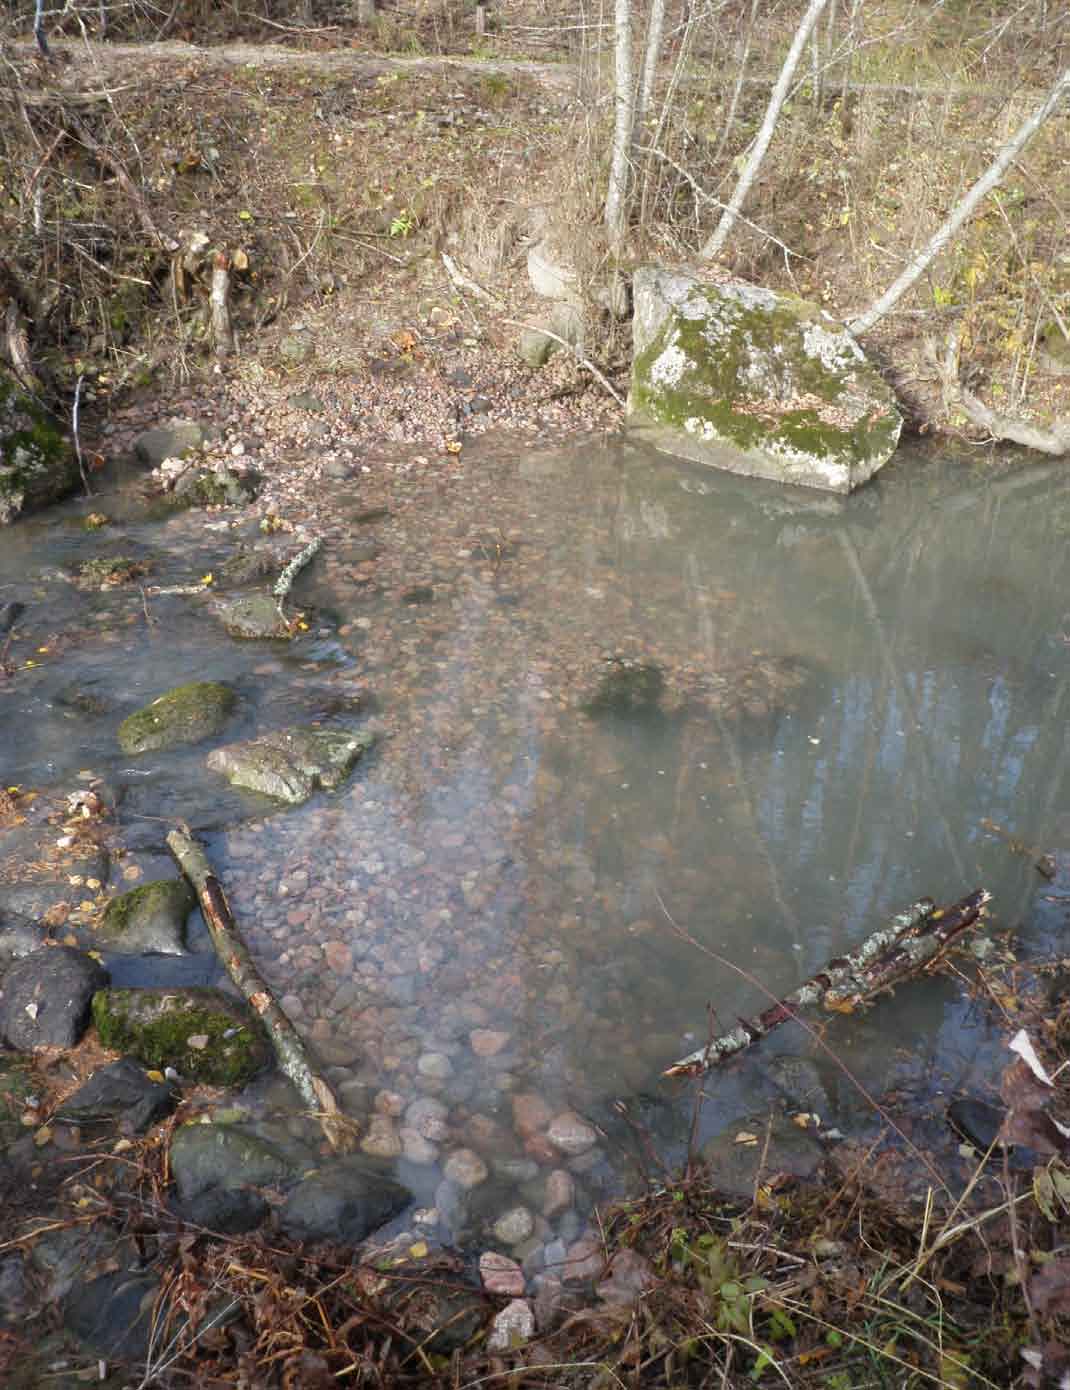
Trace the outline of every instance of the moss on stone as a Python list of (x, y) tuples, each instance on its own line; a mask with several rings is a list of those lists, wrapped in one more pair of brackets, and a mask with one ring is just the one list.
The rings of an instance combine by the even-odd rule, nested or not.
[(9, 523), (25, 509), (45, 504), (62, 496), (77, 485), (79, 474), (74, 453), (59, 424), (29, 396), (7, 380), (0, 378), (0, 524)]
[(185, 879), (169, 879), (150, 882), (110, 899), (97, 932), (107, 944), (113, 944), (118, 948), (137, 946), (141, 949), (169, 952), (180, 950), (183, 924), (197, 901)]
[(129, 716), (120, 724), (117, 735), (123, 753), (132, 754), (169, 748), (181, 744), (198, 742), (218, 732), (223, 727), (235, 704), (235, 695), (230, 686), (217, 682), (192, 682), (175, 688)]
[(35, 1092), (30, 1060), (22, 1055), (13, 1053), (0, 1056), (0, 1152), (27, 1132), (20, 1122), (27, 1100)]
[(244, 1085), (266, 1062), (270, 1053), (262, 1027), (246, 1011), (216, 990), (191, 988), (173, 991), (130, 989), (99, 990), (92, 1000), (93, 1018), (102, 1044), (133, 1056), (147, 1066), (160, 1069), (171, 1066), (189, 1080), (227, 1087)]
[(649, 269), (637, 273), (637, 340), (629, 405), (634, 424), (659, 447), (723, 467), (845, 491), (863, 480), (894, 450), (901, 422), (892, 395), (845, 330), (806, 300), (736, 284), (709, 284)]

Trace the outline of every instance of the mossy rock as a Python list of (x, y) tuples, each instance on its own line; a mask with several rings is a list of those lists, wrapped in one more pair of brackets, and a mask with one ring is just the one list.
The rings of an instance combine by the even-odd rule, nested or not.
[(80, 588), (95, 590), (111, 588), (133, 582), (151, 570), (151, 562), (146, 559), (138, 559), (122, 555), (95, 557), (82, 563), (77, 572), (76, 583)]
[(233, 786), (259, 792), (294, 805), (304, 802), (318, 786), (331, 791), (340, 786), (362, 755), (375, 742), (372, 734), (341, 729), (297, 728), (272, 732), (252, 740), (219, 748), (208, 755), (207, 764), (212, 770), (223, 773)]
[(607, 668), (600, 678), (593, 694), (582, 706), (583, 711), (593, 716), (622, 716), (652, 714), (658, 710), (665, 688), (664, 673), (656, 664), (612, 658), (607, 664)]
[(267, 592), (258, 591), (228, 596), (218, 600), (212, 609), (230, 636), (246, 640), (289, 639), (292, 635), (290, 624), (280, 613), (276, 602)]
[(72, 491), (79, 483), (79, 471), (75, 454), (59, 423), (31, 397), (0, 375), (0, 525), (8, 524), (25, 511), (48, 504)]
[(249, 471), (239, 472), (229, 468), (218, 469), (189, 470), (176, 483), (172, 496), (176, 504), (203, 507), (244, 505), (255, 497), (259, 489), (259, 475)]
[(183, 878), (149, 882), (115, 897), (109, 902), (97, 931), (97, 937), (105, 948), (120, 954), (141, 954), (147, 952), (178, 955), (184, 953), (184, 929), (186, 921), (196, 902), (195, 895)]
[(267, 1063), (271, 1053), (263, 1028), (245, 1007), (217, 990), (205, 988), (178, 989), (107, 989), (96, 992), (91, 1006), (101, 1044), (134, 1057), (148, 1067), (161, 1069), (171, 1066), (189, 1081), (227, 1087), (241, 1087)]
[(727, 470), (846, 494), (871, 477), (895, 453), (902, 422), (894, 397), (848, 331), (813, 303), (743, 283), (707, 281), (654, 267), (642, 267), (634, 273), (634, 358), (628, 406), (631, 431), (661, 451)]
[[(300, 1169), (282, 1150), (269, 1141), (237, 1124), (193, 1122), (175, 1129), (170, 1146), (170, 1166), (181, 1201), (192, 1201), (207, 1191), (238, 1189), (247, 1184), (258, 1186), (289, 1184), (298, 1176)], [(308, 1166), (315, 1160), (310, 1156)]]
[(124, 719), (119, 727), (117, 737), (123, 753), (133, 754), (170, 748), (182, 744), (196, 743), (217, 733), (223, 728), (234, 707), (236, 697), (231, 687), (219, 682), (192, 682), (173, 689)]

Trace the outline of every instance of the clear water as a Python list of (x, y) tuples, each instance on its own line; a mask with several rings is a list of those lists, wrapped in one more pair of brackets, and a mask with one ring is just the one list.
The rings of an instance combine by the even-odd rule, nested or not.
[[(724, 1027), (768, 1002), (760, 990), (701, 951), (703, 945), (780, 994), (921, 894), (947, 902), (980, 885), (992, 890), (997, 923), (1023, 927), (1027, 944), (1063, 928), (1063, 913), (1035, 911), (1041, 893), (1031, 861), (981, 824), (987, 818), (1024, 843), (1054, 851), (1067, 842), (1070, 494), (1060, 467), (903, 456), (848, 500), (719, 475), (608, 439), (540, 450), (499, 439), (427, 468), (396, 454), (360, 483), (338, 484), (320, 528), (326, 547), (293, 594), (315, 614), (309, 633), (291, 645), (234, 643), (187, 597), (143, 600), (135, 588), (81, 595), (54, 574), (103, 549), (154, 555), (154, 584), (186, 582), (217, 568), (255, 523), (208, 529), (204, 513), (153, 522), (124, 489), (91, 503), (116, 521), (102, 536), (78, 525), (89, 505), (77, 502), (0, 535), (0, 599), (28, 603), (17, 658), (57, 636), (56, 653), (0, 685), (0, 766), (5, 783), (66, 785), (86, 769), (127, 790), (120, 814), (134, 840), (149, 851), (163, 842), (162, 818), (181, 815), (203, 832), (264, 972), (335, 1067), (335, 1076), (413, 1096), (430, 1090), (451, 1104), (458, 1134), (509, 1148), (512, 1092), (531, 1091), (607, 1126), (603, 1184), (625, 1182), (611, 1100), (636, 1104), (670, 1151), (684, 1140), (690, 1098), (659, 1072), (706, 1037), (708, 1003)], [(242, 701), (227, 738), (308, 718), (347, 720), (358, 697), (381, 742), (345, 790), (284, 812), (229, 790), (203, 768), (203, 749), (127, 759), (114, 744), (119, 719), (157, 694), (188, 678), (232, 680)], [(932, 1093), (981, 1083), (986, 1032), (951, 983), (913, 984), (859, 1018), (836, 1021), (827, 1038), (872, 1088), (902, 1077)], [(761, 1085), (761, 1057), (750, 1056), (710, 1079), (706, 1127), (742, 1112)], [(602, 677), (639, 666), (662, 674), (596, 703)], [(474, 1027), (509, 1035), (496, 1056), (478, 1057), (469, 1042)], [(428, 1079), (418, 1064), (430, 1052), (448, 1058), (450, 1077)], [(808, 1040), (783, 1030), (765, 1049), (810, 1052)], [(430, 1198), (438, 1171), (402, 1165)], [(95, 713), (71, 704), (72, 690), (97, 696)], [(840, 1122), (856, 1102), (839, 1086)]]

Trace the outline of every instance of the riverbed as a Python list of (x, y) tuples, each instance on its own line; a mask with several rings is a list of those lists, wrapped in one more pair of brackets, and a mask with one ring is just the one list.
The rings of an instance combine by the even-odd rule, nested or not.
[[(517, 1246), (575, 1237), (596, 1200), (636, 1183), (634, 1131), (616, 1109), (620, 1101), (669, 1160), (684, 1149), (694, 1090), (661, 1078), (672, 1061), (792, 987), (920, 895), (947, 903), (982, 885), (994, 894), (994, 921), (1039, 950), (1062, 920), (1046, 908), (1031, 849), (1058, 852), (1070, 837), (1066, 799), (1070, 501), (1058, 466), (902, 452), (873, 482), (849, 500), (716, 474), (602, 435), (545, 447), (493, 436), (439, 459), (400, 447), (339, 478), (278, 530), (262, 508), (165, 514), (144, 499), (137, 471), (120, 467), (96, 492), (13, 526), (0, 538), (0, 601), (25, 603), (0, 690), (0, 764), (4, 785), (68, 789), (96, 778), (114, 800), (128, 854), (114, 863), (108, 893), (175, 871), (162, 846), (168, 823), (181, 816), (204, 840), (260, 967), (366, 1131), (369, 1150), (391, 1161), (444, 1237), (466, 1241), (518, 1203), (538, 1218)], [(230, 788), (203, 765), (209, 745), (131, 758), (115, 742), (121, 719), (170, 687), (192, 679), (230, 682), (239, 710), (217, 743), (301, 721), (370, 729), (378, 743), (344, 788), (294, 810)], [(954, 982), (924, 981), (829, 1029), (825, 1039), (868, 1089), (907, 1088), (926, 1106), (989, 1081), (994, 1042)], [(324, 544), (288, 599), (305, 623), (292, 642), (233, 640), (209, 612), (228, 560), (270, 544), (281, 561), (314, 535)], [(700, 1138), (774, 1093), (766, 1064), (777, 1052), (812, 1057), (824, 1077), (824, 1126), (863, 1126), (868, 1108), (842, 1072), (804, 1037), (788, 1029), (707, 1080)], [(195, 921), (189, 958), (110, 962), (125, 983), (213, 980), (218, 970)], [(574, 1125), (571, 1204), (548, 1202), (545, 1179), (562, 1161), (534, 1132), (557, 1116)], [(149, 566), (133, 583), (83, 588), (70, 581), (83, 561), (116, 553)], [(449, 1164), (459, 1150), (487, 1165), (487, 1200), (461, 1212)], [(256, 1105), (286, 1107), (285, 1088), (259, 1086)]]

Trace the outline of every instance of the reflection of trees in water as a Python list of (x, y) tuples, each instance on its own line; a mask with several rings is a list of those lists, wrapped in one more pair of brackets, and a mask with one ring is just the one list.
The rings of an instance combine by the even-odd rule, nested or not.
[[(842, 944), (845, 925), (852, 940), (876, 916), (922, 891), (950, 899), (981, 881), (995, 889), (1002, 920), (1014, 921), (1030, 889), (1027, 871), (978, 827), (988, 816), (1026, 838), (1042, 839), (1062, 796), (1066, 771), (1067, 658), (1053, 638), (1065, 576), (1059, 536), (1070, 521), (1070, 503), (1054, 488), (1051, 470), (1031, 470), (962, 487), (961, 474), (933, 473), (926, 483), (886, 497), (880, 531), (860, 537), (842, 522), (829, 533), (842, 558), (844, 612), (852, 614), (839, 633), (829, 625), (830, 682), (825, 699), (809, 710), (813, 731), (781, 728), (772, 756), (755, 763), (752, 775), (761, 788), (761, 823), (786, 874), (811, 901), (820, 929), (811, 940), (811, 959)], [(821, 740), (807, 751), (806, 733)]]

